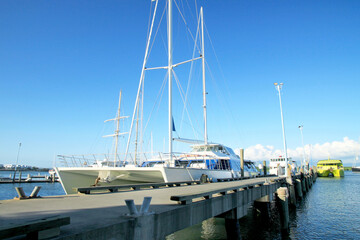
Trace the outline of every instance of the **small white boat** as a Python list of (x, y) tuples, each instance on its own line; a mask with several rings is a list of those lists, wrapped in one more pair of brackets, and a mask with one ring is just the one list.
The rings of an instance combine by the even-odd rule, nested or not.
[[(280, 157), (270, 159), (269, 170), (269, 174), (273, 175), (277, 175), (280, 176), (285, 175), (286, 163), (285, 157), (279, 156)], [(287, 161), (291, 168), (292, 168), (298, 169), (296, 161), (293, 161), (291, 157), (289, 157)]]
[(355, 158), (354, 165), (352, 167), (352, 172), (360, 172), (360, 166), (356, 165), (358, 164), (358, 156), (357, 154)]

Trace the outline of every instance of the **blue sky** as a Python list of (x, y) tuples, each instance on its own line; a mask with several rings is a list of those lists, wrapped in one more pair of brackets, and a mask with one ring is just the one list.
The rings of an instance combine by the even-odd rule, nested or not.
[[(276, 155), (282, 148), (282, 136), (278, 95), (272, 83), (283, 82), (282, 96), (286, 134), (289, 151), (295, 159), (300, 157), (302, 144), (298, 126), (302, 123), (305, 145), (319, 146), (311, 151), (315, 161), (330, 156), (352, 163), (356, 151), (360, 151), (359, 137), (360, 133), (359, 115), (360, 97), (360, 1), (248, 1), (236, 0), (220, 1), (208, 1), (196, 1), (204, 7), (206, 28), (211, 40), (206, 40), (208, 70), (208, 107), (209, 137), (210, 141), (223, 143), (233, 148), (244, 148), (248, 158), (259, 160)], [(19, 163), (40, 166), (52, 166), (55, 154), (80, 154), (111, 151), (111, 139), (102, 139), (102, 135), (111, 134), (113, 126), (102, 122), (115, 116), (119, 89), (123, 91), (122, 113), (126, 115), (132, 114), (145, 48), (151, 0), (85, 1), (26, 1), (2, 0), (0, 7), (0, 163), (15, 163), (19, 141), (22, 144)], [(166, 118), (166, 107), (167, 95), (165, 91), (153, 123), (154, 145), (161, 151), (167, 128), (161, 121)], [(166, 64), (166, 52), (163, 45), (166, 40), (166, 32), (163, 28), (159, 33), (149, 62), (153, 67)], [(174, 34), (174, 62), (185, 60), (182, 55), (192, 49), (179, 29)], [(153, 106), (150, 100), (158, 94), (165, 73), (153, 73), (156, 80), (146, 82), (147, 110)], [(195, 91), (202, 85), (199, 81), (192, 92), (194, 103), (192, 110), (201, 112), (201, 91)], [(174, 119), (178, 129), (181, 116), (181, 107), (175, 107)], [(174, 21), (176, 27), (184, 27), (175, 12)], [(194, 1), (178, 3), (186, 10), (188, 5), (194, 7)], [(189, 25), (193, 15), (187, 14)], [(164, 7), (159, 3), (159, 15)], [(184, 137), (192, 137), (184, 130)], [(128, 128), (129, 121), (124, 123), (124, 128)]]

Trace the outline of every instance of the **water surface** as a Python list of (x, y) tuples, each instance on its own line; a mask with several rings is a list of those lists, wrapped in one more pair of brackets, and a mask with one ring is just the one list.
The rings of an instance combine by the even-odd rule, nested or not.
[[(60, 183), (56, 182), (57, 183), (14, 183), (0, 184), (0, 200), (13, 199), (13, 198), (18, 196), (15, 187), (22, 187), (26, 195), (29, 196), (36, 185), (37, 186), (41, 186), (41, 189), (39, 193), (40, 196), (44, 196), (63, 195), (65, 194)], [(23, 171), (22, 174), (22, 178), (27, 178), (25, 177), (29, 174), (33, 176), (35, 175), (39, 175), (43, 176), (45, 175), (49, 175), (49, 173), (47, 172), (33, 171)], [(0, 171), (0, 177), (7, 177), (13, 176), (14, 171)], [(18, 170), (15, 177), (18, 178), (19, 174)]]

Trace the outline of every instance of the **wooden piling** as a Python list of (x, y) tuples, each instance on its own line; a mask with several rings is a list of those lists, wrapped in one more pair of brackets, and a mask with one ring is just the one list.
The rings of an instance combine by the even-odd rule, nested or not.
[(285, 232), (289, 232), (289, 216), (288, 199), (289, 195), (288, 190), (286, 187), (279, 187), (281, 188), (277, 189), (277, 200), (279, 208), (280, 213), (281, 229), (281, 230)]
[(295, 188), (295, 184), (291, 184), (290, 186), (289, 184), (290, 200), (290, 206), (295, 207), (296, 207), (296, 195)]
[(286, 179), (287, 182), (290, 195), (289, 204), (294, 207), (296, 207), (296, 200), (295, 191), (294, 182), (291, 175), (290, 170), (291, 169), (288, 169), (289, 173), (287, 174), (289, 174), (287, 178)]
[(305, 181), (305, 185), (307, 193), (308, 192), (310, 188), (309, 185), (309, 177), (307, 176), (306, 175), (304, 179)]
[(225, 226), (227, 235), (227, 239), (241, 240), (241, 236), (239, 220), (237, 219), (231, 219), (225, 218)]
[(303, 194), (301, 181), (300, 179), (296, 179), (295, 184), (296, 196), (301, 199), (303, 198)]
[(264, 175), (267, 175), (267, 170), (266, 161), (263, 161), (263, 167)]
[(305, 195), (307, 191), (306, 192), (305, 178), (301, 179), (301, 182), (303, 195)]
[(254, 206), (253, 204), (254, 209), (260, 213), (262, 218), (266, 219), (270, 219), (271, 214), (270, 210), (271, 208), (271, 204), (269, 195), (268, 195), (254, 201)]

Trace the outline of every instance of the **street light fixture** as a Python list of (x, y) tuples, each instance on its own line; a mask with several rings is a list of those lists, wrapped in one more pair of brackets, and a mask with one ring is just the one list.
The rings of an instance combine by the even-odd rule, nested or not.
[(275, 87), (277, 90), (279, 94), (280, 109), (281, 115), (282, 127), (283, 137), (283, 141), (285, 157), (285, 175), (287, 178), (288, 174), (288, 164), (287, 147), (286, 142), (285, 131), (283, 115), (282, 106), (281, 95), (281, 91), (280, 91), (283, 85), (283, 83), (274, 83)]

